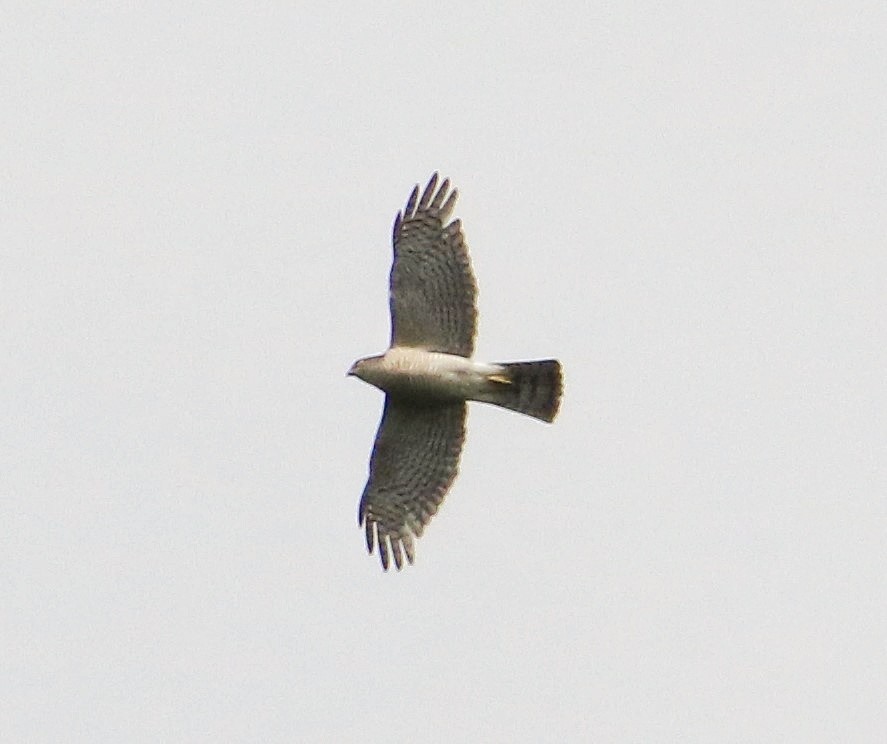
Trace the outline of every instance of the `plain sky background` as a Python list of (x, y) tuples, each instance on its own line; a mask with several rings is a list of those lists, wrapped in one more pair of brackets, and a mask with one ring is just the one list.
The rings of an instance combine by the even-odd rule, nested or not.
[[(562, 742), (883, 742), (887, 728), (887, 218), (887, 6), (882, 2), (799, 2), (455, 4), (451, 3), (233, 4), (4, 4), (0, 29), (0, 403), (0, 739), (6, 742)], [(480, 288), (479, 358), (497, 360), (558, 356), (566, 367), (566, 399), (554, 426), (474, 405), (459, 479), (417, 547), (417, 565), (385, 575), (366, 551), (355, 515), (383, 396), (345, 373), (353, 360), (386, 347), (390, 224), (412, 188), (436, 170), (453, 178)]]

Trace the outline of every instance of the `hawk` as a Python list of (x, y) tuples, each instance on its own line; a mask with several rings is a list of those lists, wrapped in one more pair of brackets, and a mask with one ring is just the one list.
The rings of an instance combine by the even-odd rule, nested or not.
[(489, 364), (471, 359), (476, 329), (476, 285), (460, 220), (449, 221), (459, 193), (446, 178), (440, 183), (436, 172), (420, 195), (418, 184), (413, 190), (403, 211), (397, 214), (393, 228), (393, 263), (390, 275), (391, 341), (385, 354), (358, 359), (347, 372), (386, 392), (384, 406), (369, 465), (369, 476), (359, 505), (359, 523), (365, 527), (367, 549), (371, 554), (377, 545), (382, 567), (387, 571), (392, 557), (397, 570), (414, 561), (414, 543), (438, 509), (455, 478), (464, 441), (467, 401), (483, 401), (551, 423), (557, 414), (562, 391), (561, 363), (554, 359)]

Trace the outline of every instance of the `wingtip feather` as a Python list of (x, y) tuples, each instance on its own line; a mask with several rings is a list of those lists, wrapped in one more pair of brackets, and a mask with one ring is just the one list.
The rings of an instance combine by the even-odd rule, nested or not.
[(403, 214), (406, 219), (412, 217), (415, 212), (417, 201), (419, 197), (419, 187), (417, 183), (412, 190), (405, 207)]
[(439, 176), (437, 172), (434, 172), (422, 194), (418, 204), (418, 209), (423, 210), (427, 209), (432, 200)]

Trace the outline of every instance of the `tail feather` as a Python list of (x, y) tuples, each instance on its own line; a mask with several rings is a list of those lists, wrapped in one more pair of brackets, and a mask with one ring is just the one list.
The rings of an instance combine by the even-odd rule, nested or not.
[(561, 365), (557, 360), (538, 360), (521, 362), (500, 363), (501, 373), (491, 376), (488, 394), (481, 397), (482, 401), (534, 417), (547, 422), (552, 422), (558, 411), (563, 387)]

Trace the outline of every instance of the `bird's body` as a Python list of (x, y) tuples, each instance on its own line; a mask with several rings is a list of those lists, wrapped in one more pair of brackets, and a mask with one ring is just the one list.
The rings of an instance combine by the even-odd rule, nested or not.
[(490, 363), (472, 360), (476, 321), (476, 286), (459, 220), (447, 222), (458, 196), (445, 179), (438, 190), (436, 173), (419, 197), (418, 185), (413, 191), (403, 212), (397, 215), (393, 229), (394, 259), (390, 277), (391, 343), (386, 353), (357, 360), (348, 372), (386, 392), (385, 404), (370, 462), (370, 475), (360, 502), (359, 520), (365, 526), (368, 550), (378, 545), (382, 566), (387, 570), (392, 554), (397, 568), (414, 559), (414, 537), (419, 537), (442, 501), (456, 475), (463, 442), (468, 400), (500, 406), (550, 423), (558, 411), (562, 389), (561, 366), (556, 360)]
[(494, 385), (507, 383), (495, 382), (504, 371), (501, 365), (478, 362), (462, 356), (406, 347), (394, 347), (382, 355), (359, 360), (352, 369), (352, 374), (396, 397), (421, 401), (433, 400), (450, 402), (454, 401), (477, 400)]

